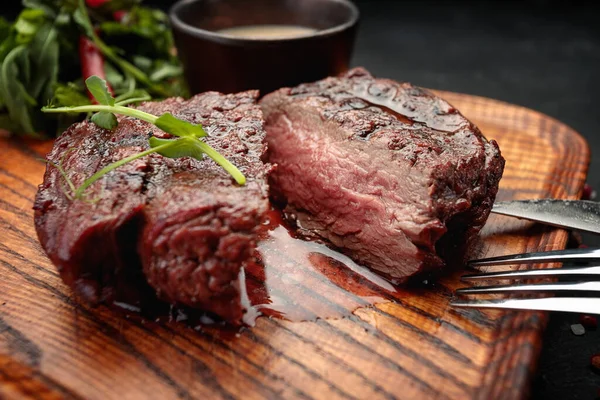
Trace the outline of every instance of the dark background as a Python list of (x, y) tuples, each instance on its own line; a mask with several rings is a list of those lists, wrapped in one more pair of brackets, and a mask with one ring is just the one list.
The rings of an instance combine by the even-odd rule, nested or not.
[[(538, 110), (571, 126), (588, 140), (593, 155), (588, 180), (593, 187), (600, 188), (600, 134), (600, 108), (596, 102), (600, 92), (600, 14), (594, 2), (571, 1), (414, 1), (357, 0), (362, 16), (353, 65), (364, 66), (376, 75), (411, 82), (420, 86), (486, 96)], [(570, 325), (578, 322), (578, 315), (553, 314), (546, 335), (538, 373), (532, 389), (533, 399), (596, 399), (600, 388), (600, 377), (589, 366), (590, 355), (600, 352), (600, 331), (589, 331), (583, 336), (574, 336), (570, 330)], [(0, 0), (0, 11), (9, 17), (20, 9), (18, 0)], [(167, 8), (174, 2), (169, 0), (148, 0), (145, 2)], [(600, 245), (600, 239), (586, 235), (587, 244)]]

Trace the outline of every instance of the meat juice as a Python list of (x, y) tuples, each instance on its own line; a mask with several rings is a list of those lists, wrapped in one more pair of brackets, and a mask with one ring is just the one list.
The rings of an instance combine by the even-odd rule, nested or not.
[[(264, 315), (295, 321), (314, 320), (318, 318), (339, 318), (349, 315), (358, 308), (386, 301), (396, 293), (395, 287), (387, 280), (354, 262), (348, 257), (320, 243), (296, 238), (292, 230), (286, 227), (279, 212), (272, 211), (268, 229), (263, 238), (257, 245), (257, 262), (245, 267), (246, 287), (251, 308)], [(246, 323), (252, 324), (248, 319)]]
[[(318, 242), (295, 238), (294, 231), (284, 222), (281, 211), (271, 210), (265, 229), (255, 252), (254, 261), (245, 264), (240, 276), (242, 302), (247, 310), (243, 321), (250, 326), (254, 325), (256, 318), (262, 316), (297, 322), (350, 316), (357, 309), (392, 300), (401, 296), (401, 292), (389, 281), (354, 262), (350, 258)], [(121, 287), (113, 304), (127, 314), (158, 322), (183, 322), (198, 329), (207, 325), (221, 325), (228, 328), (220, 319), (201, 310), (171, 305), (157, 298), (153, 290), (132, 290), (138, 287), (147, 288), (147, 284), (137, 281), (133, 287)]]

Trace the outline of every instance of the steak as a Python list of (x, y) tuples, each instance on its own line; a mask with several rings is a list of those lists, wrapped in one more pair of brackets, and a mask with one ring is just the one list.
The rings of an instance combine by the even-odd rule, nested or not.
[(504, 165), (497, 143), (486, 139), (479, 130), (447, 102), (418, 87), (385, 79), (376, 79), (363, 69), (357, 68), (339, 77), (334, 77), (292, 88), (284, 88), (265, 96), (261, 101), (267, 133), (268, 161), (277, 166), (269, 180), (274, 199), (284, 205), (286, 215), (295, 221), (301, 234), (319, 238), (331, 243), (357, 261), (398, 281), (444, 264), (436, 249), (469, 240), (483, 227), (494, 201)]
[(73, 200), (69, 195), (69, 188), (57, 165), (62, 167), (75, 186), (110, 163), (147, 149), (149, 135), (169, 137), (153, 125), (127, 117), (119, 117), (119, 125), (113, 133), (88, 122), (76, 123), (58, 138), (48, 158), (50, 162), (35, 200), (35, 224), (40, 242), (64, 280), (82, 298), (93, 303), (116, 301), (121, 289), (128, 290), (135, 286), (144, 291), (154, 289), (160, 298), (171, 302), (210, 311), (233, 323), (240, 323), (245, 311), (242, 298), (245, 288), (240, 281), (244, 263), (251, 258), (262, 223), (269, 210), (267, 176), (271, 167), (261, 161), (265, 151), (262, 112), (256, 103), (257, 91), (230, 95), (208, 92), (194, 97), (188, 101), (175, 98), (159, 102), (141, 104), (139, 108), (155, 115), (170, 112), (177, 118), (202, 125), (209, 135), (206, 141), (238, 167), (247, 178), (246, 186), (237, 186), (227, 172), (206, 156), (201, 162), (191, 158), (170, 159), (153, 154), (124, 165), (106, 175), (87, 189), (85, 199)]

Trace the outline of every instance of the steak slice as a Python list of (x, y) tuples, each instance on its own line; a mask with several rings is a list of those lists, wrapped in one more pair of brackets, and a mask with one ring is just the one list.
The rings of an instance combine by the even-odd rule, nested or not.
[(448, 103), (426, 91), (410, 84), (375, 78), (363, 69), (357, 68), (343, 75), (292, 88), (284, 88), (265, 96), (261, 101), (267, 133), (268, 160), (277, 166), (270, 180), (273, 197), (286, 205), (286, 214), (296, 221), (301, 233), (328, 241), (362, 264), (400, 281), (426, 269), (441, 266), (443, 262), (436, 250), (436, 245), (449, 236), (454, 243), (468, 240), (479, 231), (486, 221), (496, 195), (504, 164), (497, 143), (486, 140), (478, 129)]
[[(260, 160), (265, 151), (262, 114), (256, 103), (257, 91), (230, 95), (208, 92), (187, 100), (175, 99), (143, 104), (138, 108), (156, 115), (168, 112), (191, 123), (201, 123), (209, 134), (206, 141), (238, 167), (246, 175), (247, 185), (237, 186), (227, 172), (206, 156), (202, 161), (189, 158), (171, 159), (152, 154), (125, 165), (106, 175), (88, 189), (84, 200), (70, 200), (65, 181), (56, 167), (49, 164), (35, 200), (35, 224), (41, 244), (60, 272), (62, 278), (79, 296), (92, 303), (115, 301), (120, 287), (130, 290), (133, 285), (144, 291), (151, 286), (164, 300), (210, 311), (233, 323), (240, 323), (244, 313), (239, 279), (243, 265), (252, 255), (256, 239), (269, 210), (267, 176), (271, 168)], [(74, 125), (58, 138), (48, 158), (52, 163), (61, 165), (75, 186), (108, 164), (148, 148), (148, 135), (167, 136), (153, 125), (127, 117), (119, 117), (119, 127), (112, 133), (87, 122)]]

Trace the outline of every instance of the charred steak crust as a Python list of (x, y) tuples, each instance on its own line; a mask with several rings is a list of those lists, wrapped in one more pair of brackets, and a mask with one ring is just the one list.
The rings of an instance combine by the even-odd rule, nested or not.
[[(187, 101), (175, 98), (160, 102), (144, 103), (138, 108), (156, 115), (169, 112), (186, 121), (202, 124), (209, 135), (206, 141), (236, 165), (248, 177), (246, 186), (236, 186), (230, 176), (208, 157), (201, 161), (188, 158), (169, 159), (153, 154), (119, 168), (92, 185), (86, 193), (86, 200), (71, 201), (65, 194), (67, 187), (57, 168), (49, 164), (35, 200), (35, 224), (41, 244), (68, 284), (84, 299), (93, 303), (113, 301), (121, 279), (144, 275), (160, 297), (169, 301), (211, 311), (234, 323), (240, 323), (244, 310), (240, 302), (239, 276), (242, 265), (250, 258), (261, 223), (269, 210), (267, 176), (271, 167), (260, 160), (266, 150), (261, 109), (256, 104), (257, 91), (229, 95), (211, 92), (198, 95)], [(115, 132), (109, 132), (87, 122), (74, 125), (58, 138), (48, 158), (53, 163), (60, 163), (76, 186), (109, 163), (146, 149), (148, 135), (167, 136), (155, 127), (142, 121), (121, 116), (119, 126)]]
[(278, 165), (270, 179), (273, 198), (287, 205), (286, 211), (306, 235), (316, 235), (332, 243), (358, 261), (389, 276), (402, 280), (423, 270), (444, 264), (436, 251), (436, 245), (443, 236), (468, 240), (481, 229), (487, 218), (496, 195), (504, 164), (497, 143), (486, 139), (477, 128), (448, 103), (425, 90), (410, 84), (375, 78), (362, 68), (356, 68), (343, 75), (296, 87), (281, 89), (266, 96), (261, 100), (267, 133), (269, 162)]

